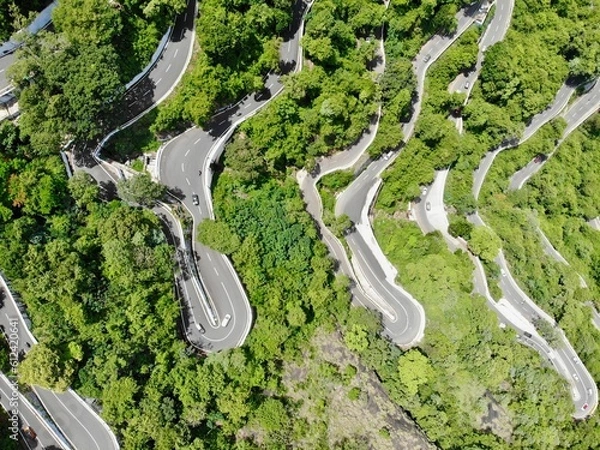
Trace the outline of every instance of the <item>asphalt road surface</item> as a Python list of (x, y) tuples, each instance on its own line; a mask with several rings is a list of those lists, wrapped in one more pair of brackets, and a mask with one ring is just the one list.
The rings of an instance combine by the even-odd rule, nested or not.
[[(12, 39), (0, 45), (0, 96), (7, 92), (11, 92), (12, 88), (10, 81), (7, 79), (6, 70), (11, 66), (14, 61), (14, 52), (19, 45), (18, 41)], [(51, 21), (51, 13), (58, 3), (55, 1), (45, 8), (27, 28), (29, 32), (34, 34), (48, 26)]]
[[(115, 450), (119, 448), (114, 436), (102, 419), (92, 411), (74, 391), (70, 390), (60, 394), (56, 394), (51, 391), (37, 387), (33, 387), (33, 391), (41, 401), (47, 411), (57, 425), (68, 442), (76, 449), (97, 450)], [(21, 357), (37, 342), (28, 330), (28, 320), (23, 318), (12, 295), (0, 284), (0, 292), (2, 304), (0, 308), (0, 324), (5, 332), (10, 329), (15, 322), (18, 329), (18, 349)]]
[[(40, 445), (44, 448), (49, 448), (52, 446), (58, 449), (67, 449), (68, 447), (64, 442), (40, 415), (26, 398), (20, 394), (16, 397), (13, 396), (13, 385), (4, 375), (0, 375), (0, 403), (4, 409), (8, 412), (10, 419), (12, 410), (18, 411), (19, 422), (19, 429), (25, 426), (29, 426), (34, 430), (38, 438), (34, 440), (21, 434), (20, 439), (28, 449), (37, 449)], [(13, 434), (13, 430), (2, 430), (7, 434)]]
[[(571, 346), (561, 330), (556, 329), (561, 337), (561, 343), (554, 349), (560, 364), (556, 366), (573, 387), (572, 393), (575, 409), (574, 418), (585, 418), (596, 409), (598, 400), (598, 393), (596, 385), (592, 377), (580, 360), (577, 354)], [(499, 285), (503, 293), (504, 298), (528, 321), (532, 323), (537, 319), (547, 320), (552, 323), (554, 322), (522, 291), (513, 277), (503, 257), (498, 257), (497, 262), (504, 273), (501, 275)]]
[(477, 199), (484, 181), (487, 173), (495, 158), (501, 151), (518, 146), (524, 142), (536, 132), (546, 123), (556, 117), (563, 109), (567, 104), (569, 99), (574, 91), (573, 87), (564, 84), (558, 91), (552, 104), (544, 111), (535, 115), (525, 129), (522, 137), (514, 143), (503, 145), (487, 153), (481, 161), (479, 166), (474, 172), (473, 195)]
[[(395, 284), (396, 272), (383, 253), (373, 234), (368, 215), (368, 210), (374, 199), (381, 182), (380, 175), (393, 161), (396, 156), (388, 155), (372, 162), (338, 198), (335, 210), (336, 215), (347, 214), (355, 225), (355, 230), (348, 235), (346, 239), (351, 250), (355, 272), (362, 278), (361, 283), (366, 285), (364, 289), (373, 293), (370, 297), (378, 296), (378, 304), (382, 306), (385, 320), (385, 309), (392, 307), (394, 322), (385, 323), (387, 327), (391, 327), (395, 341), (410, 345), (422, 338), (425, 321), (425, 316), (422, 307), (411, 295)], [(423, 95), (425, 75), (428, 68), (474, 21), (473, 17), (477, 9), (472, 7), (457, 13), (458, 29), (453, 36), (435, 36), (423, 46), (413, 65), (417, 78), (417, 100), (414, 105), (414, 112), (410, 121), (403, 126), (404, 138), (408, 140), (412, 133), (421, 108), (421, 100)]]
[(567, 123), (564, 133), (551, 153), (544, 158), (539, 160), (533, 159), (524, 167), (513, 174), (510, 180), (509, 190), (518, 190), (536, 173), (543, 167), (547, 160), (551, 158), (562, 142), (573, 131), (586, 120), (599, 110), (600, 106), (600, 82), (597, 80), (593, 87), (586, 93), (580, 97), (564, 112), (563, 117)]
[[(265, 90), (259, 94), (248, 95), (236, 105), (216, 115), (204, 129), (192, 128), (171, 141), (163, 148), (157, 162), (160, 180), (177, 196), (193, 218), (194, 230), (202, 220), (213, 217), (211, 190), (212, 176), (211, 162), (216, 161), (220, 158), (228, 139), (239, 124), (253, 115), (284, 88), (277, 74), (269, 74), (265, 79)], [(194, 342), (200, 342), (203, 348), (213, 351), (236, 347), (242, 344), (248, 334), (252, 320), (252, 311), (242, 285), (228, 258), (196, 241), (194, 231), (193, 252), (200, 285), (184, 287), (189, 297), (193, 326), (187, 327), (188, 338)], [(290, 69), (299, 66), (300, 39), (303, 28), (303, 18), (308, 5), (299, 0), (294, 7), (294, 20), (280, 48), (281, 65)], [(202, 288), (206, 293), (207, 301), (203, 301)], [(228, 324), (223, 324), (226, 316), (230, 317)], [(198, 204), (193, 203), (196, 194)]]
[(481, 70), (485, 51), (494, 44), (503, 40), (507, 32), (510, 25), (514, 4), (514, 0), (496, 0), (496, 7), (495, 12), (479, 42), (479, 50), (477, 62), (474, 70), (465, 74), (459, 74), (450, 87), (450, 92), (464, 92), (467, 96), (466, 103)]

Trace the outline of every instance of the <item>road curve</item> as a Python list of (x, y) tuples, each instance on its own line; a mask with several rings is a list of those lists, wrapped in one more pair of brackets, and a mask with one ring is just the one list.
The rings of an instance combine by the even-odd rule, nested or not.
[[(556, 368), (569, 382), (572, 386), (571, 393), (575, 407), (574, 418), (581, 419), (587, 417), (594, 412), (598, 404), (598, 391), (592, 376), (582, 363), (561, 329), (555, 328), (560, 335), (561, 345), (555, 349)], [(553, 103), (547, 110), (535, 116), (527, 127), (523, 136), (517, 144), (504, 146), (487, 154), (474, 174), (474, 181), (473, 192), (476, 200), (485, 179), (485, 176), (495, 157), (501, 151), (519, 145), (529, 138), (544, 124), (560, 113), (564, 109), (575, 88), (563, 85), (557, 94)], [(505, 299), (525, 320), (531, 323), (539, 319), (545, 320), (555, 326), (554, 319), (537, 306), (522, 290), (513, 277), (502, 252), (496, 260), (502, 272), (499, 285)], [(582, 123), (582, 118), (588, 113), (588, 109), (580, 106), (575, 109), (571, 107), (568, 111), (577, 111), (570, 114), (566, 113), (567, 130), (572, 131), (573, 125)], [(487, 226), (478, 214), (474, 213), (469, 218), (475, 225)], [(542, 339), (539, 335), (537, 339), (541, 343)], [(589, 102), (584, 99), (584, 105)]]
[(558, 149), (563, 141), (586, 120), (592, 116), (600, 107), (600, 81), (596, 80), (592, 88), (580, 97), (571, 105), (566, 109), (562, 115), (567, 124), (562, 136), (557, 142), (553, 150), (544, 158), (540, 160), (533, 159), (525, 166), (513, 174), (510, 180), (509, 186), (509, 190), (516, 190), (521, 189), (528, 180), (536, 173), (540, 171), (543, 166), (554, 154)]
[[(99, 450), (118, 450), (119, 446), (114, 435), (105, 423), (71, 388), (63, 393), (56, 394), (49, 390), (33, 386), (33, 392), (41, 402), (53, 421), (59, 428), (66, 440), (74, 449)], [(18, 330), (18, 352), (23, 356), (37, 342), (29, 329), (29, 321), (22, 314), (16, 301), (4, 279), (0, 275), (0, 292), (4, 300), (0, 309), (0, 324), (6, 332), (16, 323)]]
[[(196, 11), (196, 1), (190, 0), (184, 13), (178, 16), (167, 44), (160, 58), (152, 68), (147, 76), (143, 78), (129, 91), (129, 95), (137, 89), (144, 89), (135, 102), (129, 104), (130, 110), (126, 114), (149, 105), (153, 107), (168, 96), (183, 74), (190, 60), (194, 39), (194, 22)], [(33, 391), (67, 440), (74, 449), (105, 450), (119, 448), (117, 440), (106, 424), (75, 392), (70, 389), (63, 393), (57, 393), (34, 386)], [(23, 324), (28, 333), (20, 337), (19, 344), (25, 346), (21, 349), (24, 353), (36, 340)], [(89, 170), (100, 181), (112, 181), (110, 176), (97, 165)], [(0, 59), (0, 82), (3, 78), (3, 68), (8, 66), (13, 62), (12, 54)], [(10, 312), (2, 315), (0, 321), (14, 317), (19, 312), (15, 303)], [(3, 308), (11, 308), (11, 302), (5, 302)]]
[(528, 125), (527, 125), (521, 138), (514, 143), (504, 144), (493, 150), (489, 151), (481, 161), (478, 168), (474, 171), (473, 194), (477, 201), (480, 191), (488, 171), (497, 155), (502, 151), (515, 147), (523, 143), (528, 139), (545, 124), (556, 117), (566, 106), (575, 88), (564, 83), (557, 93), (553, 102), (546, 110), (534, 116)]
[[(14, 390), (14, 385), (4, 374), (0, 374), (0, 403), (8, 414), (10, 420), (12, 420), (12, 412), (17, 410), (17, 415), (20, 423), (18, 429), (22, 440), (33, 447), (34, 442), (39, 442), (43, 448), (49, 448), (52, 446), (58, 449), (68, 449), (69, 445), (50, 427), (48, 423), (32, 405), (26, 397)], [(24, 436), (20, 431), (20, 427), (29, 426), (34, 430), (37, 435), (37, 441)], [(13, 434), (14, 430), (9, 429), (6, 434)]]
[[(252, 321), (252, 311), (244, 289), (230, 261), (226, 256), (207, 247), (196, 241), (195, 229), (202, 220), (214, 218), (211, 189), (212, 179), (212, 163), (219, 159), (227, 142), (238, 125), (254, 115), (284, 88), (278, 75), (271, 73), (265, 79), (265, 91), (261, 96), (249, 95), (235, 105), (215, 115), (204, 129), (191, 128), (168, 143), (161, 149), (157, 160), (158, 178), (173, 192), (177, 192), (181, 202), (193, 218), (194, 237), (191, 244), (193, 261), (199, 275), (198, 285), (190, 294), (190, 309), (194, 326), (188, 328), (188, 338), (194, 342), (199, 342), (202, 348), (212, 351), (216, 351), (241, 346), (249, 332)], [(280, 59), (283, 67), (300, 67), (300, 39), (302, 34), (305, 15), (310, 5), (298, 0), (294, 7), (293, 22), (280, 48)], [(198, 195), (198, 204), (194, 204), (193, 195)], [(206, 293), (206, 302), (200, 292), (203, 288)], [(228, 324), (224, 322), (226, 316), (230, 317)], [(203, 329), (198, 329), (195, 324)]]
[[(338, 197), (335, 210), (336, 215), (347, 214), (355, 225), (355, 229), (347, 235), (346, 240), (351, 250), (354, 269), (365, 291), (369, 293), (369, 297), (378, 299), (377, 304), (393, 310), (395, 318), (393, 326), (394, 340), (404, 346), (410, 346), (422, 339), (425, 325), (425, 315), (422, 306), (407, 292), (395, 283), (397, 271), (384, 255), (373, 233), (369, 217), (369, 211), (381, 184), (380, 174), (398, 157), (397, 152), (395, 156), (381, 158), (372, 162)], [(457, 13), (458, 28), (456, 33), (451, 36), (435, 36), (426, 43), (413, 63), (413, 67), (417, 77), (417, 100), (414, 105), (414, 113), (409, 122), (402, 127), (406, 141), (411, 136), (420, 111), (424, 88), (425, 75), (428, 68), (474, 21), (475, 7), (470, 7)], [(353, 152), (353, 147), (346, 152)], [(339, 168), (344, 167), (341, 161)]]

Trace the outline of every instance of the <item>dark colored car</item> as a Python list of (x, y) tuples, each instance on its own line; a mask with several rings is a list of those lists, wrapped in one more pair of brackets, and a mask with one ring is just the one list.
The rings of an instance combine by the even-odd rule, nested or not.
[(199, 198), (197, 194), (193, 194), (192, 197), (192, 201), (194, 205), (199, 205)]

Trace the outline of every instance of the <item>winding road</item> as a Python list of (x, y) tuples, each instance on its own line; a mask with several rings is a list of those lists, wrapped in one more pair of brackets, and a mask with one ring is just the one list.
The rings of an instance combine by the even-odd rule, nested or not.
[[(397, 157), (398, 153), (373, 161), (338, 197), (335, 210), (337, 217), (345, 213), (355, 225), (354, 230), (345, 237), (352, 254), (352, 264), (364, 291), (369, 293), (369, 297), (377, 300), (373, 302), (383, 313), (385, 325), (393, 332), (394, 341), (405, 347), (413, 345), (423, 338), (425, 323), (425, 314), (423, 308), (412, 296), (396, 283), (397, 271), (384, 255), (373, 233), (369, 217), (370, 208), (382, 182), (380, 175)], [(430, 65), (472, 24), (477, 10), (475, 5), (457, 13), (457, 31), (450, 36), (436, 35), (425, 44), (413, 62), (413, 66), (417, 79), (417, 100), (414, 105), (414, 112), (409, 122), (403, 125), (404, 140), (408, 140), (413, 132), (415, 124), (420, 112), (424, 89), (425, 74)], [(345, 166), (341, 163), (336, 167), (331, 167), (330, 170), (336, 170)], [(346, 152), (352, 153), (356, 149), (350, 148)], [(393, 311), (392, 317), (387, 313)]]
[(516, 190), (521, 189), (526, 182), (536, 173), (540, 170), (543, 166), (554, 154), (558, 149), (563, 141), (579, 126), (586, 120), (596, 113), (600, 107), (600, 81), (596, 80), (593, 86), (584, 94), (575, 101), (562, 115), (567, 124), (562, 136), (557, 142), (553, 150), (545, 157), (540, 160), (534, 158), (524, 167), (513, 174), (510, 180), (509, 186), (509, 190)]
[[(157, 162), (159, 180), (176, 194), (193, 219), (194, 238), (192, 244), (191, 270), (198, 275), (198, 283), (186, 284), (185, 289), (188, 295), (192, 326), (188, 327), (188, 338), (205, 350), (216, 351), (240, 346), (244, 341), (251, 327), (253, 316), (247, 296), (237, 274), (226, 256), (201, 244), (195, 238), (196, 227), (202, 220), (214, 218), (211, 188), (213, 174), (211, 164), (219, 159), (227, 142), (238, 125), (254, 115), (282, 90), (283, 86), (278, 75), (271, 72), (265, 79), (265, 91), (260, 95), (247, 95), (242, 101), (213, 117), (204, 130), (194, 127), (170, 141), (160, 150)], [(300, 39), (302, 35), (305, 15), (310, 5), (300, 1), (295, 4), (292, 24), (280, 48), (280, 60), (283, 67), (299, 68), (301, 64), (300, 51)]]

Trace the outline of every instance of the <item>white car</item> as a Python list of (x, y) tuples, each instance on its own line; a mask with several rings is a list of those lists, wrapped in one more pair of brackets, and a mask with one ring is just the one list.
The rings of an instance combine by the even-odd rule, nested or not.
[(230, 314), (226, 314), (223, 319), (221, 325), (222, 327), (226, 327), (230, 321), (231, 320), (231, 316)]
[(579, 378), (576, 373), (573, 373), (572, 376), (575, 381), (579, 381)]
[(201, 334), (204, 334), (205, 332), (205, 330), (201, 324), (197, 323), (196, 322), (196, 327)]
[(501, 269), (501, 276), (504, 277), (507, 275), (504, 269)]

